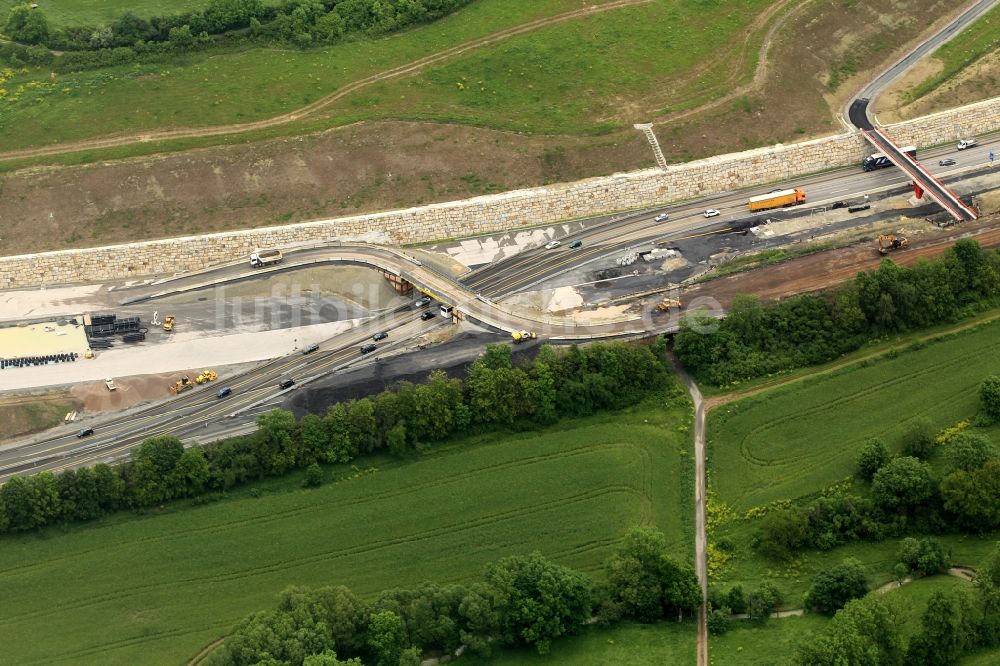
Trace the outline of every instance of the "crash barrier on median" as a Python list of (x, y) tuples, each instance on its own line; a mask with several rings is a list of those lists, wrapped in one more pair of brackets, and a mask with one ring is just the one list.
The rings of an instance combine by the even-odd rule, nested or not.
[(29, 367), (76, 361), (78, 357), (78, 353), (72, 352), (70, 353), (50, 354), (50, 355), (0, 359), (0, 369)]

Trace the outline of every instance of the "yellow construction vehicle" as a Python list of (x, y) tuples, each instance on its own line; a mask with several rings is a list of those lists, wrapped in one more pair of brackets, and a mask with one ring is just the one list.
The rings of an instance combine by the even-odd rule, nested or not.
[(673, 308), (681, 308), (681, 301), (676, 299), (668, 298), (664, 298), (661, 302), (657, 304), (656, 309), (662, 312), (666, 312)]
[(879, 235), (877, 238), (879, 253), (884, 255), (895, 250), (908, 247), (908, 239), (904, 237), (898, 237), (894, 235)]
[(164, 317), (163, 329), (168, 332), (173, 330), (174, 325), (175, 321), (175, 317), (171, 315)]
[(193, 388), (194, 384), (186, 374), (179, 380), (169, 387), (170, 394), (176, 395)]
[(512, 338), (515, 343), (519, 343), (534, 339), (538, 338), (537, 337), (536, 333), (523, 330), (521, 331), (516, 331), (512, 333)]
[(196, 377), (195, 382), (198, 384), (203, 384), (211, 381), (215, 381), (218, 377), (218, 375), (215, 371), (211, 370), (205, 370)]

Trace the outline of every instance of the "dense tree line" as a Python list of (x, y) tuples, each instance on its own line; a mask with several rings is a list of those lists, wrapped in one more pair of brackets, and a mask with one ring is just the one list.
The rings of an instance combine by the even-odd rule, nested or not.
[(1000, 644), (1000, 548), (997, 548), (980, 568), (974, 586), (936, 592), (930, 597), (919, 627), (908, 642), (903, 634), (904, 616), (899, 607), (899, 600), (891, 595), (873, 594), (848, 602), (822, 632), (800, 642), (795, 661), (801, 666), (902, 666), (906, 664), (941, 666), (954, 663), (962, 656), (980, 648), (994, 648)]
[(0, 489), (0, 533), (26, 531), (52, 524), (93, 519), (121, 508), (141, 510), (173, 500), (220, 492), (247, 482), (310, 467), (316, 463), (346, 463), (361, 455), (384, 449), (398, 455), (412, 455), (447, 438), (474, 430), (483, 431), (498, 428), (531, 429), (553, 423), (561, 416), (580, 416), (630, 405), (668, 385), (669, 372), (662, 339), (653, 347), (608, 342), (564, 349), (542, 346), (534, 360), (515, 366), (508, 345), (490, 345), (470, 367), (465, 381), (434, 371), (424, 384), (402, 383), (375, 396), (331, 405), (324, 416), (307, 415), (298, 422), (290, 411), (274, 410), (257, 416), (258, 431), (202, 448), (185, 448), (175, 436), (150, 438), (134, 449), (129, 463), (112, 468), (106, 465), (10, 479)]
[(951, 321), (996, 301), (1000, 295), (1000, 252), (983, 250), (973, 239), (961, 239), (937, 261), (922, 260), (907, 269), (886, 258), (877, 270), (859, 273), (853, 282), (829, 293), (792, 297), (765, 306), (752, 296), (735, 297), (726, 318), (716, 325), (713, 320), (683, 320), (674, 344), (679, 358), (697, 379), (715, 385), (728, 385), (802, 366), (826, 362), (880, 337)]
[(417, 665), (424, 654), (451, 654), (461, 646), (480, 654), (489, 654), (494, 646), (531, 646), (541, 653), (549, 652), (554, 639), (578, 632), (599, 608), (607, 622), (627, 617), (646, 622), (676, 618), (678, 613), (692, 615), (702, 598), (693, 568), (677, 563), (668, 555), (664, 535), (652, 528), (633, 528), (606, 564), (608, 583), (597, 586), (585, 575), (547, 560), (539, 553), (511, 556), (489, 565), (481, 579), (469, 585), (423, 583), (412, 589), (393, 589), (380, 594), (368, 604), (344, 586), (315, 589), (292, 587), (281, 593), (277, 608), (249, 616), (237, 626), (207, 662), (213, 666), (240, 666), (265, 663), (274, 666), (369, 664), (381, 666)]
[[(0, 57), (11, 64), (47, 64), (61, 72), (124, 64), (141, 59), (149, 60), (211, 45), (237, 45), (245, 43), (287, 43), (302, 47), (335, 43), (355, 35), (377, 36), (436, 20), (468, 4), (473, 0), (286, 0), (273, 4), (255, 0), (210, 0), (205, 10), (143, 19), (127, 11), (108, 24), (54, 28), (49, 25), (42, 8), (22, 4), (11, 8), (4, 30), (7, 37), (17, 43), (0, 47)], [(64, 52), (55, 57), (48, 49)]]
[[(930, 423), (919, 419), (905, 428), (900, 445), (903, 455), (892, 456), (883, 440), (871, 439), (860, 449), (857, 461), (858, 477), (869, 482), (870, 498), (835, 490), (800, 505), (779, 506), (766, 513), (751, 544), (765, 555), (777, 559), (787, 559), (806, 548), (826, 550), (847, 542), (866, 539), (877, 540), (911, 531), (937, 533), (957, 529), (973, 532), (985, 532), (1000, 528), (1000, 454), (987, 435), (963, 430), (951, 435), (941, 451), (947, 465), (936, 475), (926, 460), (938, 449)], [(992, 405), (995, 377), (988, 377), (981, 385), (978, 421), (984, 424), (993, 423)], [(904, 560), (909, 571), (925, 569), (916, 563), (920, 556)], [(940, 559), (925, 555), (925, 561)]]

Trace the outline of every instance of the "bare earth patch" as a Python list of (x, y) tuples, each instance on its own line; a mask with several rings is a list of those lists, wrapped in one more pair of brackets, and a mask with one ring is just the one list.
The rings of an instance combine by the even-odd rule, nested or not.
[(929, 94), (909, 104), (904, 104), (901, 96), (907, 89), (940, 72), (942, 67), (941, 62), (932, 58), (927, 59), (923, 69), (923, 77), (918, 74), (919, 68), (915, 68), (913, 75), (902, 78), (891, 88), (891, 95), (884, 95), (878, 102), (879, 107), (878, 118), (884, 122), (893, 122), (918, 117), (972, 103), (995, 95), (1000, 77), (1000, 52), (994, 52), (981, 58)]
[(170, 395), (169, 386), (186, 374), (193, 380), (204, 368), (176, 372), (140, 375), (113, 379), (118, 389), (110, 392), (103, 381), (76, 383), (70, 388), (69, 393), (81, 406), (83, 410), (90, 412), (100, 412), (119, 411), (146, 401), (165, 398)]

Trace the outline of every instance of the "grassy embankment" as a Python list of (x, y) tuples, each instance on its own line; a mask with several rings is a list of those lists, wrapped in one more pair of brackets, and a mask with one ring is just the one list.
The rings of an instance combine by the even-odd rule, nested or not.
[(33, 397), (22, 397), (0, 400), (0, 423), (5, 424), (0, 440), (12, 439), (21, 435), (38, 432), (54, 426), (62, 422), (66, 414), (79, 408), (79, 403), (67, 394), (58, 394)]
[(904, 95), (905, 102), (909, 103), (929, 94), (956, 76), (979, 59), (996, 51), (1000, 46), (1000, 7), (994, 7), (965, 29), (961, 35), (943, 45), (930, 56), (941, 63), (940, 71), (907, 90)]
[[(731, 555), (717, 554), (715, 582), (723, 586), (739, 581), (749, 586), (765, 578), (773, 579), (785, 593), (787, 606), (797, 607), (817, 570), (850, 556), (865, 563), (871, 583), (878, 585), (891, 579), (900, 540), (892, 538), (880, 543), (853, 543), (825, 552), (807, 551), (789, 564), (780, 564), (759, 556), (747, 545), (759, 526), (759, 518), (747, 518), (747, 512), (774, 502), (803, 500), (837, 484), (854, 484), (854, 492), (866, 493), (864, 485), (853, 481), (856, 454), (868, 437), (881, 437), (898, 451), (898, 440), (907, 424), (915, 418), (928, 417), (941, 429), (976, 413), (978, 385), (986, 375), (1000, 372), (1000, 322), (996, 321), (854, 364), (814, 378), (806, 378), (718, 408), (710, 414), (708, 428), (709, 451), (710, 519), (713, 543), (724, 537), (737, 546)], [(996, 545), (996, 533), (980, 536), (945, 535), (940, 538), (951, 550), (956, 563), (974, 566)], [(943, 456), (939, 450), (930, 461), (936, 472), (943, 470)], [(984, 430), (997, 441), (1000, 427)]]
[(557, 425), (541, 433), (480, 436), (440, 447), (413, 463), (378, 459), (358, 464), (378, 471), (338, 470), (341, 480), (313, 490), (300, 489), (300, 476), (257, 485), (214, 504), (192, 507), (177, 505), (141, 517), (123, 513), (97, 523), (0, 540), (0, 583), (9, 601), (0, 613), (6, 663), (178, 664), (221, 635), (247, 613), (273, 606), (276, 594), (287, 585), (345, 584), (369, 599), (381, 589), (414, 584), (422, 580), (463, 581), (477, 577), (485, 564), (508, 554), (538, 550), (561, 563), (598, 575), (604, 559), (629, 525), (658, 524), (684, 559), (692, 557), (692, 462), (689, 407), (648, 403), (630, 410)]
[[(733, 88), (731, 56), (721, 57), (716, 44), (733, 40), (771, 0), (750, 0), (736, 8), (729, 5), (694, 5), (677, 0), (654, 1), (544, 28), (466, 53), (401, 80), (377, 83), (339, 101), (304, 120), (243, 136), (239, 140), (300, 133), (366, 119), (397, 118), (461, 122), (528, 132), (588, 134), (622, 126), (621, 107), (639, 105), (654, 113), (698, 104)], [(251, 48), (234, 52), (192, 54), (171, 65), (138, 65), (62, 75), (52, 84), (47, 68), (16, 75), (4, 84), (7, 94), (0, 98), (0, 128), (19, 128), (0, 134), (0, 151), (39, 146), (101, 136), (176, 127), (204, 127), (269, 118), (298, 108), (357, 80), (528, 21), (579, 8), (572, 0), (542, 0), (530, 3), (481, 0), (437, 22), (382, 39), (359, 39), (330, 47), (308, 50)], [(759, 29), (747, 43), (736, 81), (751, 77), (762, 35)], [(165, 145), (154, 142), (145, 146), (112, 150), (106, 156), (140, 154)], [(206, 139), (171, 142), (172, 148), (206, 144)], [(227, 142), (231, 139), (212, 138), (209, 143)]]

